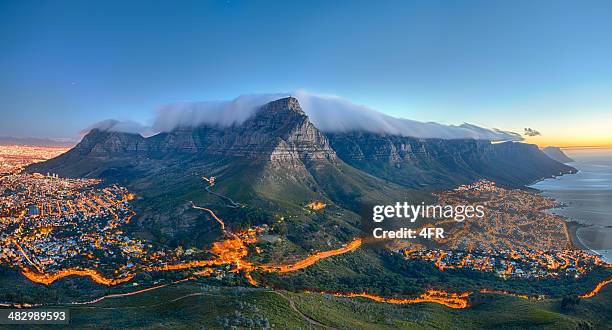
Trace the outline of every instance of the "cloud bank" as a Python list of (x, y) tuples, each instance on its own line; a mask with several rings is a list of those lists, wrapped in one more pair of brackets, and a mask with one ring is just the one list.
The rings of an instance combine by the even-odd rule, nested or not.
[(155, 119), (152, 126), (153, 130), (160, 132), (167, 132), (179, 127), (191, 127), (205, 125), (225, 127), (241, 124), (255, 114), (256, 110), (263, 105), (269, 102), (292, 95), (290, 94), (254, 94), (252, 95), (242, 95), (230, 101), (181, 102), (162, 106), (157, 111)]
[(323, 131), (328, 132), (344, 132), (361, 131), (384, 134), (423, 138), (460, 139), (478, 139), (498, 141), (504, 140), (519, 141), (523, 139), (519, 134), (493, 129), (488, 129), (465, 123), (461, 125), (445, 125), (433, 122), (422, 122), (389, 116), (366, 106), (355, 104), (347, 100), (334, 96), (324, 96), (300, 92), (295, 94), (304, 110), (309, 116), (313, 124)]
[(94, 129), (97, 129), (101, 131), (107, 131), (127, 133), (138, 134), (145, 135), (146, 136), (154, 134), (151, 127), (142, 124), (134, 121), (122, 121), (114, 119), (106, 119), (98, 122), (84, 129), (80, 133), (82, 136)]
[(159, 108), (156, 113), (155, 119), (149, 128), (134, 122), (104, 121), (89, 128), (96, 128), (130, 133), (161, 132), (168, 132), (180, 127), (192, 127), (204, 125), (226, 127), (234, 125), (239, 125), (254, 115), (261, 106), (271, 101), (290, 96), (296, 97), (313, 124), (322, 131), (331, 133), (361, 131), (365, 132), (421, 138), (464, 139), (477, 139), (497, 141), (518, 141), (522, 140), (521, 134), (494, 129), (489, 129), (465, 123), (461, 125), (445, 125), (433, 122), (423, 122), (393, 117), (380, 112), (366, 106), (356, 104), (342, 98), (334, 96), (319, 95), (298, 91), (300, 92), (286, 93), (243, 95), (229, 101), (185, 102), (166, 105)]

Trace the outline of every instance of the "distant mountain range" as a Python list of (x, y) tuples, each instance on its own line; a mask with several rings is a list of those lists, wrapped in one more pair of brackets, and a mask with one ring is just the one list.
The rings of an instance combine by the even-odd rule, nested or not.
[(0, 136), (0, 145), (12, 145), (35, 146), (58, 147), (73, 147), (77, 142), (65, 139), (55, 139), (33, 138), (29, 137), (25, 138), (14, 137), (4, 136)]
[(566, 155), (566, 154), (558, 147), (549, 146), (542, 149), (542, 151), (549, 157), (559, 162), (564, 163), (574, 162), (574, 160)]
[[(141, 197), (136, 205), (143, 234), (174, 244), (197, 241), (203, 244), (220, 234), (213, 227), (201, 225), (202, 212), (196, 212), (189, 207), (188, 201), (219, 203), (214, 197), (206, 194), (201, 176), (217, 176), (221, 183), (215, 189), (247, 207), (235, 209), (229, 207), (219, 211), (237, 226), (244, 225), (240, 219), (268, 221), (278, 214), (303, 214), (288, 223), (300, 234), (293, 243), (307, 246), (354, 235), (358, 232), (359, 214), (364, 203), (404, 200), (420, 202), (432, 198), (427, 191), (451, 187), (481, 179), (490, 179), (507, 186), (520, 187), (542, 178), (574, 172), (573, 168), (551, 159), (534, 145), (512, 142), (494, 144), (485, 140), (462, 139), (458, 140), (424, 139), (363, 132), (324, 133), (312, 124), (295, 97), (287, 97), (267, 103), (243, 123), (224, 127), (204, 124), (194, 127), (181, 127), (146, 138), (137, 134), (92, 129), (73, 149), (54, 159), (27, 167), (29, 172), (54, 173), (68, 177), (95, 177), (124, 185)], [(333, 215), (324, 220), (303, 215), (304, 205), (314, 200), (326, 201)]]

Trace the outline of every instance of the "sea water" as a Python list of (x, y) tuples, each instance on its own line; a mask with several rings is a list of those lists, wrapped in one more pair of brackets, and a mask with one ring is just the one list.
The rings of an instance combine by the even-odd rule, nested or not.
[(593, 149), (567, 149), (563, 151), (575, 161), (567, 164), (578, 169), (578, 173), (565, 175), (556, 178), (546, 179), (531, 186), (542, 191), (542, 195), (553, 198), (564, 205), (551, 210), (551, 212), (582, 224), (586, 226), (578, 229), (577, 235), (581, 243), (602, 256), (607, 262), (612, 263), (612, 149)]

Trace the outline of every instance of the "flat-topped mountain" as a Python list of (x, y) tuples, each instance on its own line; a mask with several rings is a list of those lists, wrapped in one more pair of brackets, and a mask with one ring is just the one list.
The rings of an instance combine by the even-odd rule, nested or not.
[(298, 158), (302, 160), (323, 160), (334, 161), (336, 156), (324, 134), (315, 128), (301, 109), (296, 98), (286, 98), (271, 102), (261, 107), (256, 116), (240, 125), (225, 127), (213, 126), (179, 127), (170, 132), (165, 132), (146, 138), (135, 134), (92, 129), (73, 150), (41, 166), (50, 167), (59, 174), (70, 176), (84, 175), (67, 168), (65, 163), (84, 161), (88, 158), (97, 158), (104, 160), (115, 158), (146, 158), (165, 159), (180, 155), (203, 155), (275, 160)]

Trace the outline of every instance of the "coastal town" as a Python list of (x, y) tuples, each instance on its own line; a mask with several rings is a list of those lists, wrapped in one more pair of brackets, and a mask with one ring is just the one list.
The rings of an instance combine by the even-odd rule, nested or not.
[(450, 249), (457, 250), (507, 251), (522, 250), (559, 250), (572, 249), (571, 239), (565, 221), (556, 215), (545, 212), (555, 206), (555, 201), (535, 193), (519, 189), (507, 189), (499, 187), (493, 182), (487, 181), (479, 181), (469, 185), (464, 185), (437, 194), (441, 205), (483, 205), (485, 217), (476, 219), (470, 219), (463, 222), (445, 222), (440, 225), (448, 228), (446, 238), (440, 242)]
[(35, 146), (13, 145), (0, 145), (0, 175), (7, 174), (17, 173), (23, 169), (26, 166), (30, 164), (43, 161), (57, 156), (69, 150), (69, 148), (61, 146)]
[(54, 273), (62, 270), (76, 268), (86, 268), (120, 277), (134, 265), (133, 260), (141, 259), (146, 245), (125, 235), (120, 227), (129, 222), (133, 214), (128, 202), (135, 197), (124, 188), (114, 185), (98, 187), (100, 181), (93, 179), (72, 179), (60, 178), (52, 174), (22, 174), (8, 175), (0, 178), (0, 225), (1, 249), (0, 260), (29, 271), (25, 274), (44, 273)]
[(438, 269), (443, 270), (459, 269), (463, 268), (486, 272), (492, 272), (503, 278), (543, 279), (564, 276), (580, 277), (597, 267), (605, 264), (600, 257), (582, 250), (542, 251), (531, 251), (527, 250), (519, 251), (505, 251), (497, 252), (445, 250), (406, 249), (395, 251), (403, 254), (406, 260), (424, 260), (433, 262)]
[(436, 225), (444, 227), (449, 237), (436, 240), (437, 246), (433, 248), (426, 248), (421, 245), (409, 245), (393, 251), (403, 254), (406, 260), (425, 260), (433, 262), (439, 270), (466, 268), (486, 272), (493, 272), (504, 278), (508, 277), (534, 279), (567, 276), (580, 277), (598, 266), (607, 265), (599, 256), (576, 247), (572, 244), (572, 236), (565, 221), (560, 217), (545, 211), (555, 206), (555, 201), (538, 194), (518, 189), (507, 189), (499, 187), (492, 181), (479, 181), (469, 185), (463, 185), (451, 190), (437, 194), (441, 205), (483, 205), (485, 217), (470, 219), (460, 222), (449, 220), (439, 221)]

